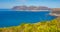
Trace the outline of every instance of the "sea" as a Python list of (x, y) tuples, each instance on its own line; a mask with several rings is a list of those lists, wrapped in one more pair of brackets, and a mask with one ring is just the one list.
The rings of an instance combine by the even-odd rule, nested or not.
[(55, 19), (57, 17), (49, 15), (50, 11), (41, 11), (37, 12), (27, 11), (19, 11), (7, 9), (0, 9), (0, 27), (5, 27), (16, 26), (20, 25), (22, 23), (35, 23), (43, 21), (49, 21)]

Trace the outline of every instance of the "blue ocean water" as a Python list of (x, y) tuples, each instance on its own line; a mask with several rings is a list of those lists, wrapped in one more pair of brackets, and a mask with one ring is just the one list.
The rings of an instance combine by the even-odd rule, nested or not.
[(0, 12), (0, 27), (5, 27), (12, 26), (16, 26), (22, 23), (34, 23), (42, 21), (47, 21), (51, 20), (55, 18), (54, 16), (50, 16), (49, 13), (49, 11), (46, 11), (42, 12), (44, 11), (36, 12), (29, 12), (23, 11), (19, 11), (7, 10), (8, 9), (5, 10), (1, 9)]

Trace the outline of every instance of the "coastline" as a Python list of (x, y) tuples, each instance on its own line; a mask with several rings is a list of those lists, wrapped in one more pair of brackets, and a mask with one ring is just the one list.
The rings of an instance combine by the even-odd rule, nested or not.
[[(4, 28), (0, 28), (0, 31), (2, 31), (2, 32), (8, 32), (9, 30), (10, 32), (21, 32), (22, 31), (22, 32), (29, 32), (30, 31), (31, 32), (35, 31), (35, 32), (47, 32), (48, 31), (48, 32), (55, 32), (56, 30), (57, 32), (60, 31), (60, 26), (59, 26), (60, 21), (59, 20), (60, 18), (56, 18), (56, 19), (50, 21), (46, 21), (46, 22), (38, 22), (38, 23), (29, 24), (28, 22), (27, 24), (22, 24), (18, 26), (13, 26), (13, 27), (4, 27)], [(57, 24), (58, 24), (58, 25)], [(57, 25), (57, 26), (56, 25)], [(42, 30), (41, 30), (42, 29)]]
[(48, 13), (52, 16), (55, 16), (60, 17), (60, 14), (52, 13)]

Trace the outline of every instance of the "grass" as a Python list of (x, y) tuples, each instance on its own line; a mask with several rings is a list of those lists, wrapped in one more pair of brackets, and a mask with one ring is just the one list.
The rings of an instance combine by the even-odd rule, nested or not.
[(45, 21), (36, 23), (29, 24), (31, 23), (24, 24), (24, 23), (18, 26), (8, 27), (0, 28), (0, 32), (60, 32), (60, 18), (56, 18), (56, 19), (49, 21), (47, 21), (43, 22)]

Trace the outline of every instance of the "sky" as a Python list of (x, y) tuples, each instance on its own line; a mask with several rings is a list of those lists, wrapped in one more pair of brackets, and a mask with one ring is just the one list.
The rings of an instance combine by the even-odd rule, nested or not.
[(0, 0), (0, 9), (10, 9), (14, 7), (15, 6), (19, 6), (24, 5), (29, 6), (33, 5), (34, 6), (46, 6), (50, 8), (60, 8), (60, 0)]

